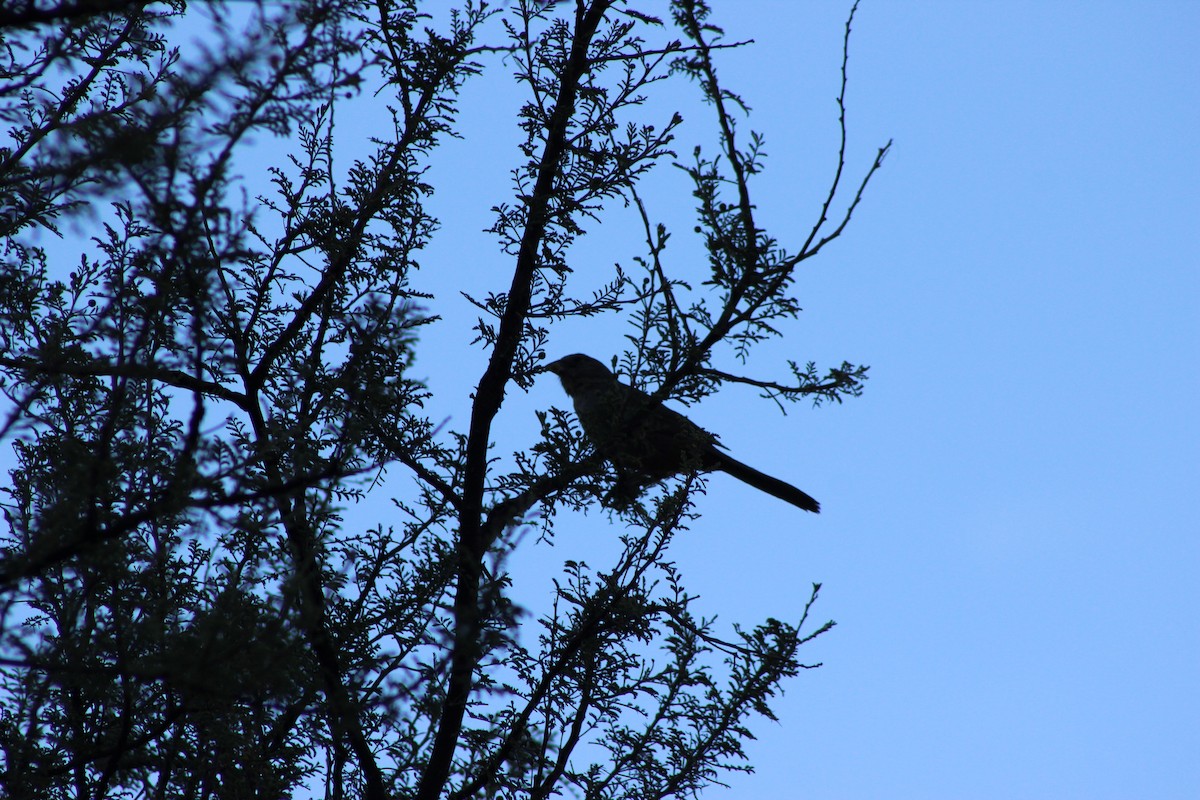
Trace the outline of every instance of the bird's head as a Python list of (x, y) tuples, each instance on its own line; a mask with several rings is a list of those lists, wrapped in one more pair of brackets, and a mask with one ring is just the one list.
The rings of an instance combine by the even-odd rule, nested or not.
[(545, 369), (559, 377), (567, 394), (572, 396), (589, 385), (607, 386), (615, 380), (613, 373), (601, 362), (589, 356), (577, 353), (563, 357), (546, 365)]

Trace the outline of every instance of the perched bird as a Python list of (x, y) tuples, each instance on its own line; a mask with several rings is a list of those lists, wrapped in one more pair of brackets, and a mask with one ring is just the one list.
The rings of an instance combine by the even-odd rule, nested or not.
[(559, 377), (566, 392), (571, 398), (583, 429), (600, 454), (615, 465), (622, 484), (630, 479), (630, 473), (641, 477), (640, 484), (654, 483), (676, 474), (698, 471), (723, 471), (752, 486), (807, 511), (819, 513), (819, 503), (806, 493), (783, 481), (760, 472), (722, 452), (715, 436), (696, 425), (682, 415), (656, 402), (646, 393), (620, 382), (612, 372), (599, 361), (583, 354), (572, 354), (548, 364), (545, 368)]

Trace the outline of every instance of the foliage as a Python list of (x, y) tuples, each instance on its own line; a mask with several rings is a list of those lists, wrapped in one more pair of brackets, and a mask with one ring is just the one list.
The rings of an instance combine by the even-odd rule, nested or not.
[[(568, 562), (536, 624), (515, 607), (505, 561), (530, 525), (548, 538), (563, 512), (594, 508), (610, 479), (564, 411), (542, 414), (542, 438), (505, 460), (489, 449), (506, 391), (531, 384), (552, 328), (570, 317), (621, 315), (633, 324), (623, 369), (659, 397), (692, 402), (736, 381), (778, 401), (837, 400), (860, 393), (866, 368), (792, 363), (788, 382), (750, 377), (715, 366), (744, 356), (798, 313), (794, 270), (840, 234), (887, 149), (883, 148), (838, 217), (846, 129), (835, 178), (809, 238), (791, 252), (757, 225), (750, 182), (763, 168), (762, 137), (740, 132), (744, 104), (718, 81), (714, 60), (727, 45), (699, 0), (674, 0), (668, 20), (615, 0), (426, 9), (414, 0), (300, 0), (285, 5), (112, 3), (15, 4), (0, 14), (0, 117), (7, 129), (0, 147), (0, 386), (7, 400), (0, 429), (15, 462), (2, 502), (7, 527), (0, 539), (0, 784), (6, 797), (280, 797), (317, 791), (328, 797), (692, 797), (727, 770), (749, 770), (742, 748), (753, 714), (771, 716), (770, 700), (801, 667), (796, 650), (830, 624), (802, 634), (812, 601), (792, 622), (769, 620), (721, 641), (710, 617), (699, 616), (667, 549), (692, 516), (687, 476), (609, 517), (624, 528), (622, 556), (607, 570)], [(529, 96), (518, 117), (524, 135), (509, 201), (496, 203), (492, 231), (512, 278), (505, 293), (463, 292), (480, 313), (475, 342), (488, 354), (466, 427), (447, 426), (426, 411), (429, 389), (409, 374), (422, 330), (452, 298), (429, 296), (413, 284), (423, 251), (437, 233), (427, 172), (457, 127), (459, 90), (485, 72), (512, 69)], [(664, 227), (655, 225), (636, 187), (674, 154), (679, 114), (654, 110), (655, 83), (693, 80), (715, 112), (717, 155), (696, 150), (687, 166), (710, 273), (697, 288), (672, 272)], [(614, 202), (634, 204), (645, 222), (647, 253), (587, 296), (574, 289), (570, 249)], [(343, 517), (388, 466), (417, 482), (376, 525), (361, 530)], [(343, 116), (363, 102), (387, 108), (389, 124), (366, 137)], [(249, 197), (247, 174), (270, 189)], [(343, 167), (345, 147), (368, 150)]]

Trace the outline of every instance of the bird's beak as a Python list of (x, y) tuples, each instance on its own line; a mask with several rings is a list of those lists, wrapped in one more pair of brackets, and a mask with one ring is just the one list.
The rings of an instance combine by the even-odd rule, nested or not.
[(561, 359), (545, 365), (543, 369), (556, 375), (560, 375)]

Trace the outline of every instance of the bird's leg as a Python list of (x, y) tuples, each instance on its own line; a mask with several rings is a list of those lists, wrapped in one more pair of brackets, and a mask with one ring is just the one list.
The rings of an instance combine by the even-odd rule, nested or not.
[(639, 480), (636, 474), (618, 465), (614, 465), (617, 477), (612, 487), (605, 497), (605, 502), (620, 510), (625, 509), (640, 496), (645, 486), (645, 481)]

